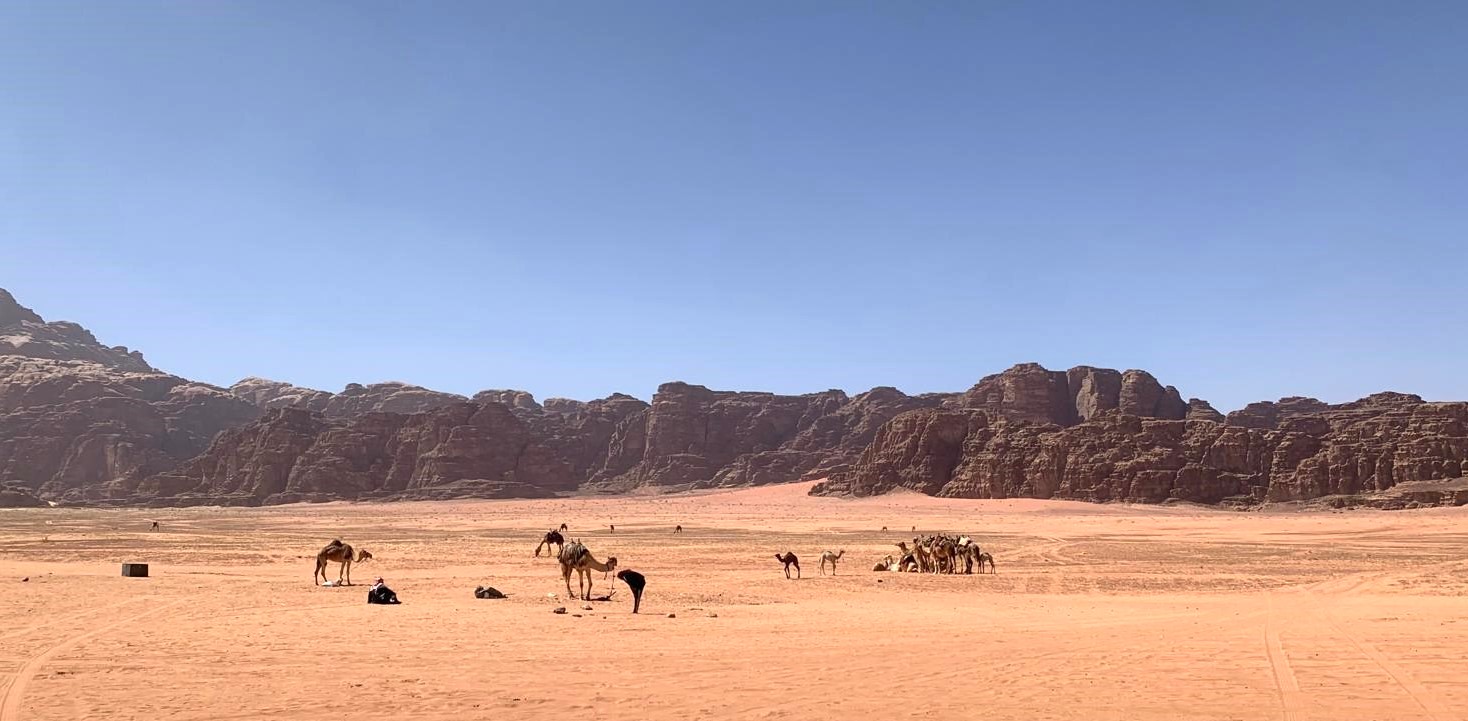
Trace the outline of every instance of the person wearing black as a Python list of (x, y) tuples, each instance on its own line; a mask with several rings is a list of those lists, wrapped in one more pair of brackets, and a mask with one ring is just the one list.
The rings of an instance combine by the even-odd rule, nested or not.
[(378, 577), (375, 581), (373, 586), (369, 589), (368, 600), (368, 604), (381, 604), (386, 605), (399, 604), (400, 602), (396, 594), (390, 588), (386, 586), (382, 578)]
[(641, 574), (633, 570), (622, 570), (617, 572), (616, 577), (626, 583), (632, 591), (634, 598), (634, 614), (638, 613), (640, 606), (640, 601), (645, 585), (645, 577)]

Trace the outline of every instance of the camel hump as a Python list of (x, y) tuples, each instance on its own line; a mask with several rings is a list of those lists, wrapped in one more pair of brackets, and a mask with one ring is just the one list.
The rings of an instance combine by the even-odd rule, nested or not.
[(569, 563), (574, 564), (579, 563), (584, 556), (588, 554), (587, 548), (579, 541), (573, 541), (565, 545), (560, 555), (560, 560), (564, 563)]

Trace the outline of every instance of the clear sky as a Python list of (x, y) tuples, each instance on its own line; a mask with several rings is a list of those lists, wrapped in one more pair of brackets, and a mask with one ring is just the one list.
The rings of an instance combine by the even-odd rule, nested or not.
[(1388, 388), (1440, 399), (1468, 399), (1468, 4), (1460, 2), (793, 2), (52, 2), (0, 0), (0, 284), (50, 319), (76, 320), (171, 372), (224, 385), (253, 374), (335, 391), (350, 381), (404, 380), (458, 393), (505, 386), (584, 399), (621, 391), (647, 398), (663, 380), (785, 392), (894, 385), (906, 391), (959, 390), (1018, 361), (1144, 369), (1223, 410), (1296, 393), (1338, 402)]

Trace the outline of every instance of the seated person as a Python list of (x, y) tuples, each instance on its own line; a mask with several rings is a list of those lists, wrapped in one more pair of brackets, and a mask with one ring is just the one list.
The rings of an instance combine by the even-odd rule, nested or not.
[(380, 577), (375, 579), (374, 585), (369, 589), (368, 600), (368, 604), (399, 604), (400, 602), (395, 593), (389, 588), (385, 584), (383, 579)]

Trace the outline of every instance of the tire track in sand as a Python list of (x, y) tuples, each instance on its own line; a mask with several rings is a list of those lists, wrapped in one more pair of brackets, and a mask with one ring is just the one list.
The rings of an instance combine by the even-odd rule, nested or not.
[(18, 669), (0, 697), (0, 721), (18, 721), (21, 717), (23, 697), (29, 683), (44, 665), (61, 653), (85, 641), (120, 627), (185, 603), (188, 599), (180, 599), (142, 612), (117, 621), (71, 637), (52, 645), (42, 652), (28, 660)]
[(1298, 681), (1283, 647), (1275, 611), (1275, 598), (1270, 592), (1267, 596), (1268, 611), (1264, 631), (1265, 648), (1280, 705), (1281, 717), (1284, 721), (1294, 721), (1299, 718), (1303, 697)]

